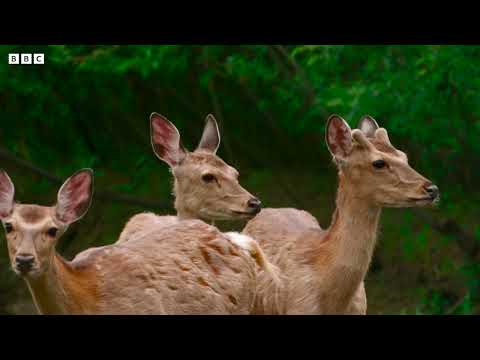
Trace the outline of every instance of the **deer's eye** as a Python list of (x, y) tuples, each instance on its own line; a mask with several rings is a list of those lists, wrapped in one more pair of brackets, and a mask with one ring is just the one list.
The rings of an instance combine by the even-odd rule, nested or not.
[(47, 230), (47, 234), (51, 237), (55, 237), (57, 235), (58, 229), (54, 227), (52, 227)]
[(10, 223), (5, 223), (4, 225), (6, 233), (9, 233), (13, 231), (13, 225)]
[(215, 180), (216, 180), (215, 176), (211, 174), (205, 174), (202, 176), (202, 180), (207, 183), (209, 183)]
[(372, 163), (372, 164), (375, 168), (380, 169), (385, 167), (386, 166), (386, 162), (383, 160), (377, 160)]

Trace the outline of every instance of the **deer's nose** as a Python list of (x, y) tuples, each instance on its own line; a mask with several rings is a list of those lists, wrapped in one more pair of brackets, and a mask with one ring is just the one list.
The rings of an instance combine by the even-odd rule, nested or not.
[(247, 206), (248, 208), (251, 212), (256, 214), (256, 213), (260, 212), (261, 208), (261, 201), (257, 198), (252, 198), (247, 202)]
[(34, 256), (30, 254), (18, 254), (15, 259), (17, 268), (20, 272), (25, 273), (31, 270), (33, 266), (34, 258)]
[(437, 198), (439, 194), (439, 188), (435, 185), (431, 184), (433, 185), (426, 186), (425, 189), (425, 190), (429, 196), (433, 199)]

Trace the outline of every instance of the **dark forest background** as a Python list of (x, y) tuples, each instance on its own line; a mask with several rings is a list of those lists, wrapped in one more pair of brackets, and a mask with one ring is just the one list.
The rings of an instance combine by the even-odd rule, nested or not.
[[(480, 227), (479, 223), (480, 85), (480, 46), (334, 46), (312, 45), (284, 46), (0, 46), (0, 151), (0, 167), (6, 169), (15, 184), (17, 201), (52, 205), (61, 182), (79, 168), (90, 167), (95, 170), (96, 191), (93, 205), (87, 216), (64, 235), (57, 250), (68, 259), (85, 248), (114, 243), (127, 219), (137, 212), (148, 210), (163, 214), (172, 213), (171, 178), (167, 166), (154, 157), (149, 142), (149, 116), (154, 110), (166, 116), (178, 127), (185, 145), (193, 150), (199, 140), (206, 115), (213, 112), (220, 124), (222, 139), (219, 155), (241, 172), (240, 182), (268, 207), (294, 207), (306, 209), (316, 216), (323, 228), (329, 226), (337, 183), (336, 172), (324, 142), (324, 128), (328, 114), (339, 113), (354, 128), (362, 115), (369, 114), (388, 130), (392, 143), (407, 153), (412, 166), (440, 186), (441, 202), (437, 209), (386, 209), (382, 215), (380, 236), (372, 265), (366, 280), (370, 314), (480, 314)], [(0, 313), (35, 313), (26, 285), (10, 269), (3, 231), (0, 238)], [(45, 65), (7, 65), (8, 53), (43, 53)], [(219, 224), (224, 229), (242, 229), (243, 223)]]

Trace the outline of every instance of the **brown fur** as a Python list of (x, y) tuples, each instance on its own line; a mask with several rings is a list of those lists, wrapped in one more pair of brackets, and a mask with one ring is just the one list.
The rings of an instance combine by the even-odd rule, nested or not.
[[(243, 188), (238, 181), (239, 174), (237, 170), (226, 163), (216, 154), (220, 139), (216, 122), (212, 115), (208, 115), (201, 141), (197, 149), (190, 153), (180, 144), (180, 134), (173, 124), (161, 115), (154, 113), (151, 117), (151, 136), (153, 148), (156, 155), (170, 166), (174, 179), (173, 191), (175, 198), (174, 206), (177, 212), (177, 219), (199, 219), (209, 222), (219, 220), (248, 219), (252, 218), (256, 212), (252, 212), (248, 205), (249, 200), (254, 199), (253, 195)], [(126, 224), (117, 243), (123, 243), (144, 228), (164, 222), (166, 226), (175, 222), (175, 216), (158, 216), (151, 213), (134, 215)], [(215, 180), (206, 183), (202, 177), (206, 174), (213, 175)]]
[[(240, 218), (249, 218), (253, 216), (247, 212), (247, 202), (254, 197), (237, 182), (238, 171), (228, 165), (216, 155), (202, 150), (198, 150), (192, 153), (188, 153), (182, 163), (173, 169), (174, 181), (175, 208), (178, 216), (161, 216), (151, 213), (144, 213), (133, 216), (127, 223), (122, 231), (117, 243), (123, 243), (133, 236), (139, 231), (147, 227), (163, 223), (167, 226), (172, 224), (181, 219), (201, 219), (205, 221)], [(201, 178), (204, 173), (214, 174), (219, 182), (205, 184)]]
[[(338, 156), (339, 172), (339, 185), (336, 202), (337, 206), (329, 230), (322, 230), (307, 212), (294, 209), (265, 209), (247, 224), (243, 232), (257, 240), (270, 260), (281, 269), (284, 280), (284, 287), (280, 293), (273, 294), (262, 288), (258, 294), (255, 309), (255, 313), (292, 314), (366, 314), (367, 305), (365, 289), (363, 281), (370, 263), (376, 240), (376, 234), (381, 208), (385, 206), (398, 207), (431, 205), (431, 200), (418, 200), (426, 197), (425, 187), (431, 183), (412, 169), (408, 164), (405, 154), (395, 149), (390, 143), (384, 129), (378, 129), (370, 140), (355, 129), (352, 136), (356, 140), (351, 144), (338, 134), (351, 134), (349, 129), (343, 128), (338, 131), (332, 131), (330, 139), (336, 145), (331, 147), (332, 153)], [(383, 158), (388, 164), (387, 168), (381, 170), (373, 168), (372, 161)]]
[[(199, 220), (184, 220), (166, 227), (161, 224), (137, 232), (135, 237), (124, 243), (89, 249), (80, 254), (72, 261), (66, 261), (55, 252), (56, 244), (69, 225), (85, 215), (92, 198), (93, 172), (84, 168), (70, 177), (59, 190), (57, 197), (57, 205), (51, 207), (13, 204), (14, 186), (6, 172), (0, 172), (0, 206), (2, 213), (1, 220), (7, 232), (6, 237), (12, 269), (26, 281), (38, 310), (42, 314), (247, 314), (252, 312), (256, 291), (257, 265), (249, 250), (253, 239), (221, 233), (218, 229)], [(32, 213), (37, 221), (32, 224)]]
[[(256, 263), (248, 253), (239, 248), (215, 228), (198, 220), (186, 220), (179, 224), (175, 224), (158, 232), (152, 229), (139, 234), (128, 242), (88, 250), (71, 262), (62, 259), (54, 250), (56, 241), (42, 242), (43, 227), (30, 228), (33, 245), (29, 252), (35, 254), (38, 271), (24, 276), (40, 314), (247, 314), (252, 311), (256, 285)], [(15, 222), (16, 230), (7, 235), (12, 260), (19, 251), (15, 239), (27, 235), (19, 222), (21, 210), (17, 206), (8, 222)], [(55, 221), (51, 216), (53, 209), (44, 207), (42, 211), (46, 216), (42, 222), (43, 226)], [(45, 249), (37, 247), (45, 242)]]
[[(251, 218), (253, 214), (248, 211), (248, 201), (254, 197), (239, 184), (237, 179), (239, 175), (237, 170), (227, 164), (216, 155), (202, 150), (198, 150), (188, 154), (182, 164), (173, 169), (174, 181), (175, 208), (179, 218), (199, 218), (206, 221)], [(210, 183), (204, 183), (201, 176), (206, 173), (214, 175), (216, 179)]]
[(45, 208), (39, 206), (33, 205), (25, 205), (19, 207), (18, 213), (23, 222), (33, 224), (37, 223), (41, 220), (45, 219), (46, 213), (49, 211)]
[[(175, 208), (178, 216), (159, 216), (152, 213), (137, 214), (128, 220), (116, 244), (121, 244), (135, 237), (144, 230), (154, 228), (158, 230), (176, 223), (184, 219), (201, 219), (205, 221), (251, 218), (254, 214), (248, 206), (248, 201), (255, 198), (239, 184), (238, 179), (239, 174), (237, 170), (226, 163), (216, 155), (216, 149), (219, 143), (219, 133), (214, 119), (210, 114), (199, 147), (193, 152), (186, 151), (180, 144), (178, 130), (165, 118), (152, 120), (160, 126), (161, 132), (152, 126), (152, 144), (159, 143), (160, 148), (154, 147), (155, 154), (170, 165), (174, 179)], [(275, 270), (257, 244), (252, 256), (260, 267), (272, 276), (275, 282), (280, 281), (275, 274)], [(214, 181), (207, 183), (201, 177), (206, 174), (210, 174), (216, 177)], [(172, 135), (175, 139), (174, 145), (170, 142)], [(170, 161), (180, 157), (182, 161)], [(163, 147), (169, 147), (169, 151), (165, 152)]]

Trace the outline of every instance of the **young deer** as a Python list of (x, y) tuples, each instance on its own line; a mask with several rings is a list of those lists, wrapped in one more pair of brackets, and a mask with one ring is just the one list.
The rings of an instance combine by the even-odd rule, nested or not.
[(146, 233), (122, 244), (115, 244), (94, 249), (83, 256), (70, 262), (62, 258), (55, 250), (56, 244), (69, 225), (84, 216), (90, 206), (93, 190), (93, 175), (91, 170), (85, 168), (68, 178), (59, 190), (56, 205), (51, 207), (14, 203), (14, 184), (4, 171), (0, 171), (0, 218), (5, 229), (8, 248), (12, 269), (26, 281), (38, 311), (42, 314), (247, 314), (251, 312), (255, 296), (256, 277), (255, 262), (252, 258), (250, 244), (253, 240), (243, 235), (230, 236), (199, 220), (185, 220), (156, 232)]
[[(239, 172), (224, 162), (216, 153), (220, 144), (220, 135), (215, 118), (210, 113), (206, 118), (205, 126), (198, 148), (193, 152), (186, 151), (181, 142), (179, 131), (169, 120), (157, 113), (152, 113), (150, 117), (151, 139), (153, 150), (157, 157), (169, 165), (174, 177), (174, 183), (175, 207), (177, 211), (177, 216), (161, 216), (151, 213), (143, 213), (133, 216), (126, 224), (116, 244), (120, 244), (143, 235), (152, 231), (160, 231), (163, 227), (178, 223), (182, 219), (199, 219), (207, 221), (222, 220), (249, 219), (259, 212), (261, 208), (261, 202), (241, 186), (238, 181)], [(280, 280), (277, 274), (278, 270), (268, 261), (258, 243), (239, 234), (231, 232), (226, 234), (231, 240), (249, 248), (252, 256), (260, 267), (275, 284), (280, 284)], [(78, 254), (78, 258), (85, 256), (94, 248)]]
[(278, 266), (285, 277), (284, 287), (280, 295), (280, 305), (273, 306), (268, 292), (259, 293), (256, 307), (256, 313), (313, 314), (365, 314), (367, 305), (363, 281), (368, 269), (374, 249), (378, 224), (382, 207), (415, 207), (435, 204), (440, 196), (438, 188), (410, 167), (405, 153), (396, 149), (391, 143), (384, 128), (379, 128), (374, 119), (368, 116), (361, 119), (358, 129), (352, 130), (340, 116), (333, 115), (329, 118), (326, 130), (326, 143), (338, 167), (339, 185), (336, 200), (336, 207), (330, 227), (325, 231), (320, 228), (317, 221), (308, 213), (294, 209), (264, 209), (248, 223), (243, 232), (257, 240), (271, 261)]
[(261, 210), (261, 202), (241, 186), (238, 181), (239, 172), (216, 155), (220, 142), (220, 136), (216, 120), (211, 114), (207, 116), (204, 131), (197, 149), (193, 152), (187, 151), (181, 144), (179, 131), (169, 120), (157, 113), (152, 113), (150, 117), (151, 131), (151, 141), (154, 152), (158, 158), (168, 164), (174, 177), (175, 208), (178, 216), (159, 216), (152, 213), (144, 213), (133, 216), (126, 225), (119, 238), (118, 243), (123, 243), (143, 229), (156, 225), (169, 225), (183, 219), (200, 219), (206, 221), (222, 220), (247, 219), (251, 218)]

